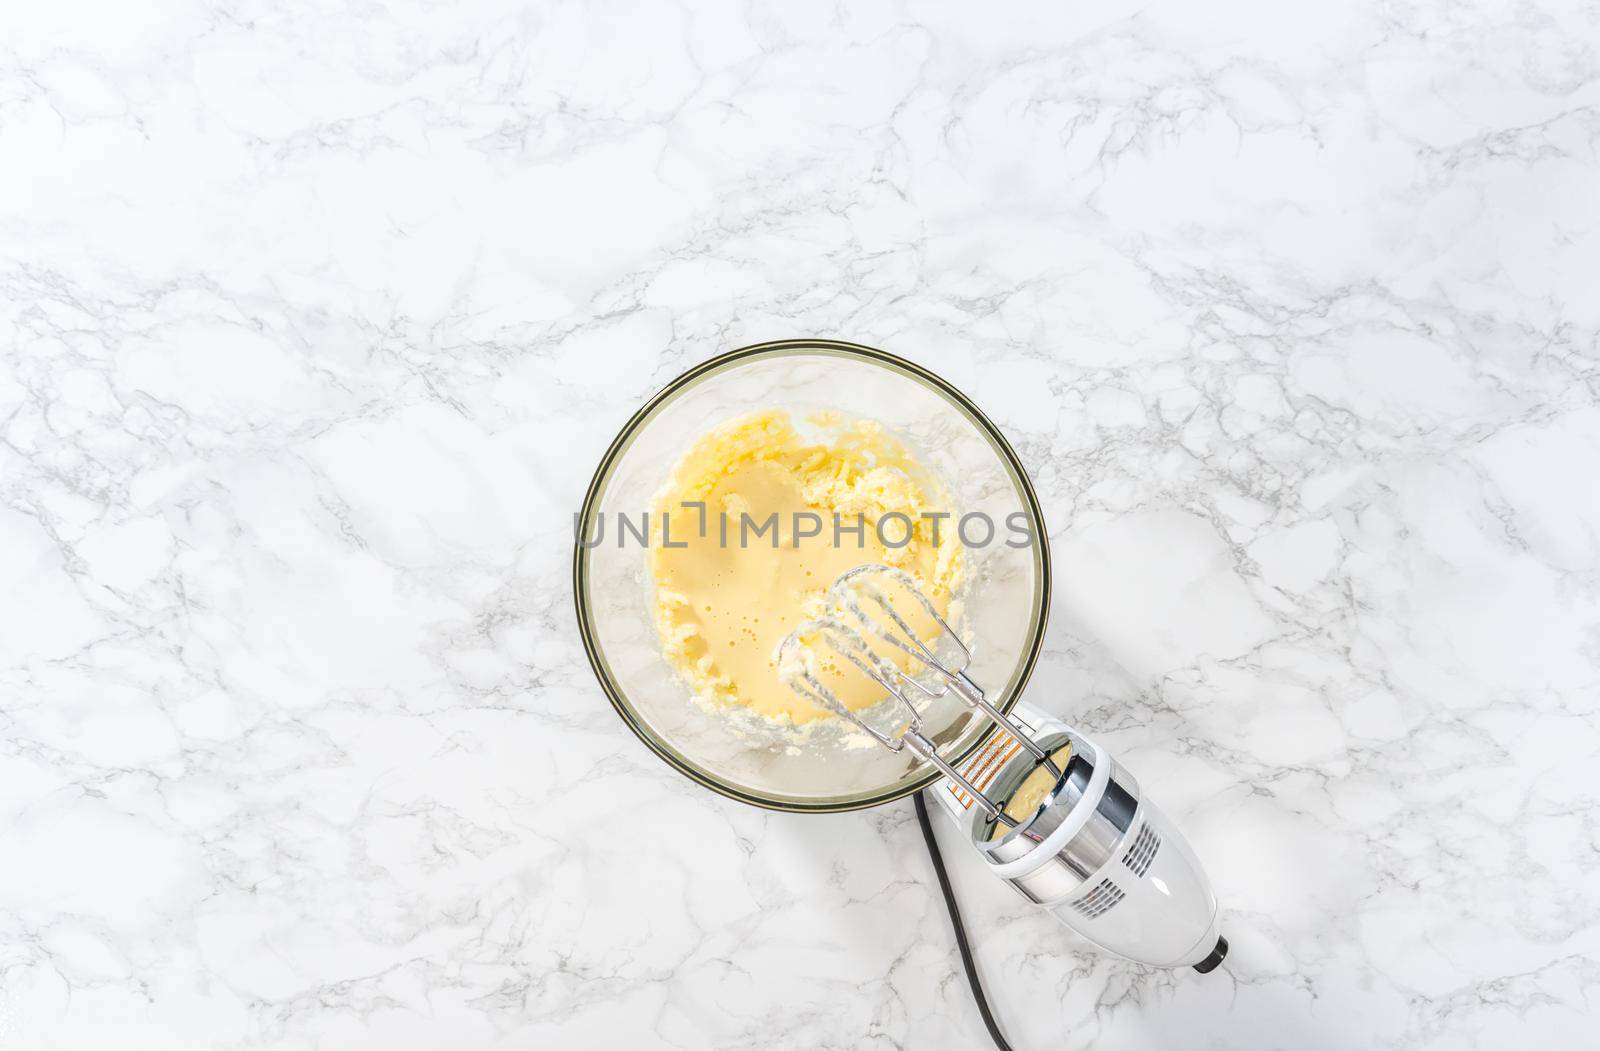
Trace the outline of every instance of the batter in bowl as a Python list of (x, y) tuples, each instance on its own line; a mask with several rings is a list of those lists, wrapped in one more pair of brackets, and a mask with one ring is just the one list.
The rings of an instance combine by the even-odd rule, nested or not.
[[(771, 719), (801, 724), (832, 715), (789, 689), (779, 678), (773, 649), (794, 626), (823, 612), (826, 589), (843, 571), (864, 563), (886, 563), (910, 573), (943, 614), (961, 578), (963, 558), (945, 488), (900, 440), (875, 421), (822, 414), (806, 419), (817, 436), (806, 438), (785, 411), (765, 409), (729, 421), (703, 434), (680, 460), (652, 503), (650, 565), (655, 584), (654, 616), (667, 659), (703, 704), (740, 706)], [(846, 705), (855, 710), (878, 702), (884, 692), (858, 671), (823, 665), (821, 674)]]

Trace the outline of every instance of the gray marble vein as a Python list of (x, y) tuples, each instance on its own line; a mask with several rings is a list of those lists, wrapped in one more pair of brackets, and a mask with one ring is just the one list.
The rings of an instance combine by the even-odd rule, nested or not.
[(328, 6), (277, 0), (89, 2), (9, 5), (0, 27), (0, 1048), (968, 1048), (984, 1042), (908, 803), (829, 818), (768, 814), (709, 794), (658, 762), (622, 727), (593, 682), (571, 616), (570, 516), (606, 443), (643, 398), (688, 365), (729, 347), (793, 334), (845, 337), (913, 357), (965, 389), (1011, 436), (1041, 490), (1059, 572), (1050, 638), (1030, 699), (1102, 736), (1187, 829), (1219, 891), (1233, 954), (1208, 978), (1096, 956), (956, 853), (955, 872), (998, 1010), (1018, 1048), (1451, 1049), (1593, 1046), (1600, 974), (1600, 67), (1600, 13), (1592, 3), (1113, 4), (1056, 6), (468, 3)]

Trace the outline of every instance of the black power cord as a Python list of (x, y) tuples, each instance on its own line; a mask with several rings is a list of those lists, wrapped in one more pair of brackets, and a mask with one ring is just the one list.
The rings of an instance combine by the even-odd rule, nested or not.
[(978, 975), (975, 962), (966, 934), (958, 905), (928, 814), (927, 806), (922, 792), (916, 792), (913, 798), (919, 825), (935, 870), (952, 925), (960, 955), (974, 998), (987, 1030), (999, 1051), (1014, 1051), (1001, 1032), (992, 1012)]

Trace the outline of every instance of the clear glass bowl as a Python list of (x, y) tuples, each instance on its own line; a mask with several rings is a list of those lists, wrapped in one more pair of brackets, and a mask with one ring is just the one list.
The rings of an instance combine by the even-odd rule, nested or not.
[[(600, 515), (608, 519), (604, 543), (589, 549), (575, 543), (574, 584), (581, 635), (596, 676), (622, 719), (653, 751), (689, 777), (732, 798), (764, 807), (793, 811), (838, 811), (871, 807), (909, 794), (935, 781), (939, 772), (906, 751), (895, 753), (846, 734), (842, 719), (803, 734), (739, 712), (703, 710), (663, 657), (651, 615), (653, 587), (643, 544), (616, 544), (616, 515), (645, 511), (677, 460), (701, 433), (718, 423), (757, 409), (786, 408), (796, 420), (823, 409), (876, 420), (895, 431), (947, 484), (956, 515), (982, 511), (997, 525), (995, 542), (967, 550), (961, 631), (973, 654), (968, 673), (1003, 710), (1010, 710), (1030, 675), (1042, 644), (1050, 594), (1048, 543), (1039, 505), (1025, 472), (1004, 437), (962, 393), (929, 371), (880, 350), (829, 340), (788, 340), (741, 348), (706, 361), (671, 382), (636, 413), (603, 455), (579, 516), (583, 536), (594, 537)], [(921, 705), (925, 731), (954, 762), (980, 745), (994, 727), (952, 699)], [(1033, 543), (1016, 548), (1006, 544), (1008, 515), (1025, 515)]]

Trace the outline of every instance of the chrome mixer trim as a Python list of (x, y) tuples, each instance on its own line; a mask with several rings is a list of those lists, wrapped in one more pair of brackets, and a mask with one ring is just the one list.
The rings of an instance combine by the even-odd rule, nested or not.
[[(1038, 904), (1055, 905), (1081, 893), (1085, 882), (1119, 857), (1138, 809), (1140, 792), (1137, 782), (1128, 771), (1112, 759), (1108, 783), (1085, 825), (1047, 860), (1022, 875), (1007, 879), (1026, 897)], [(974, 815), (972, 834), (985, 859), (997, 867), (1023, 858), (1034, 852), (1078, 807), (1095, 768), (1089, 755), (1074, 754), (1046, 807), (996, 841), (986, 841), (994, 826), (981, 815)], [(1019, 756), (996, 784), (1003, 787), (998, 797), (1007, 801), (1036, 766)], [(1064, 736), (1042, 738), (1040, 744), (1051, 751), (1067, 741)]]
[[(1112, 759), (1110, 780), (1089, 821), (1068, 843), (1062, 852), (1071, 867), (1083, 880), (1108, 862), (1131, 826), (1138, 806), (1139, 790), (1137, 782), (1125, 768)], [(1043, 812), (1023, 819), (1017, 828), (997, 842), (983, 844), (992, 862), (1003, 863), (1024, 856), (1051, 835), (1078, 805), (1094, 771), (1093, 760), (1081, 753), (1073, 755)], [(1018, 757), (1012, 769), (996, 780), (998, 801), (1003, 808), (1035, 766)], [(981, 815), (973, 822), (974, 839), (987, 840), (993, 825), (983, 825)], [(1048, 749), (1059, 748), (1065, 738), (1040, 742)]]

